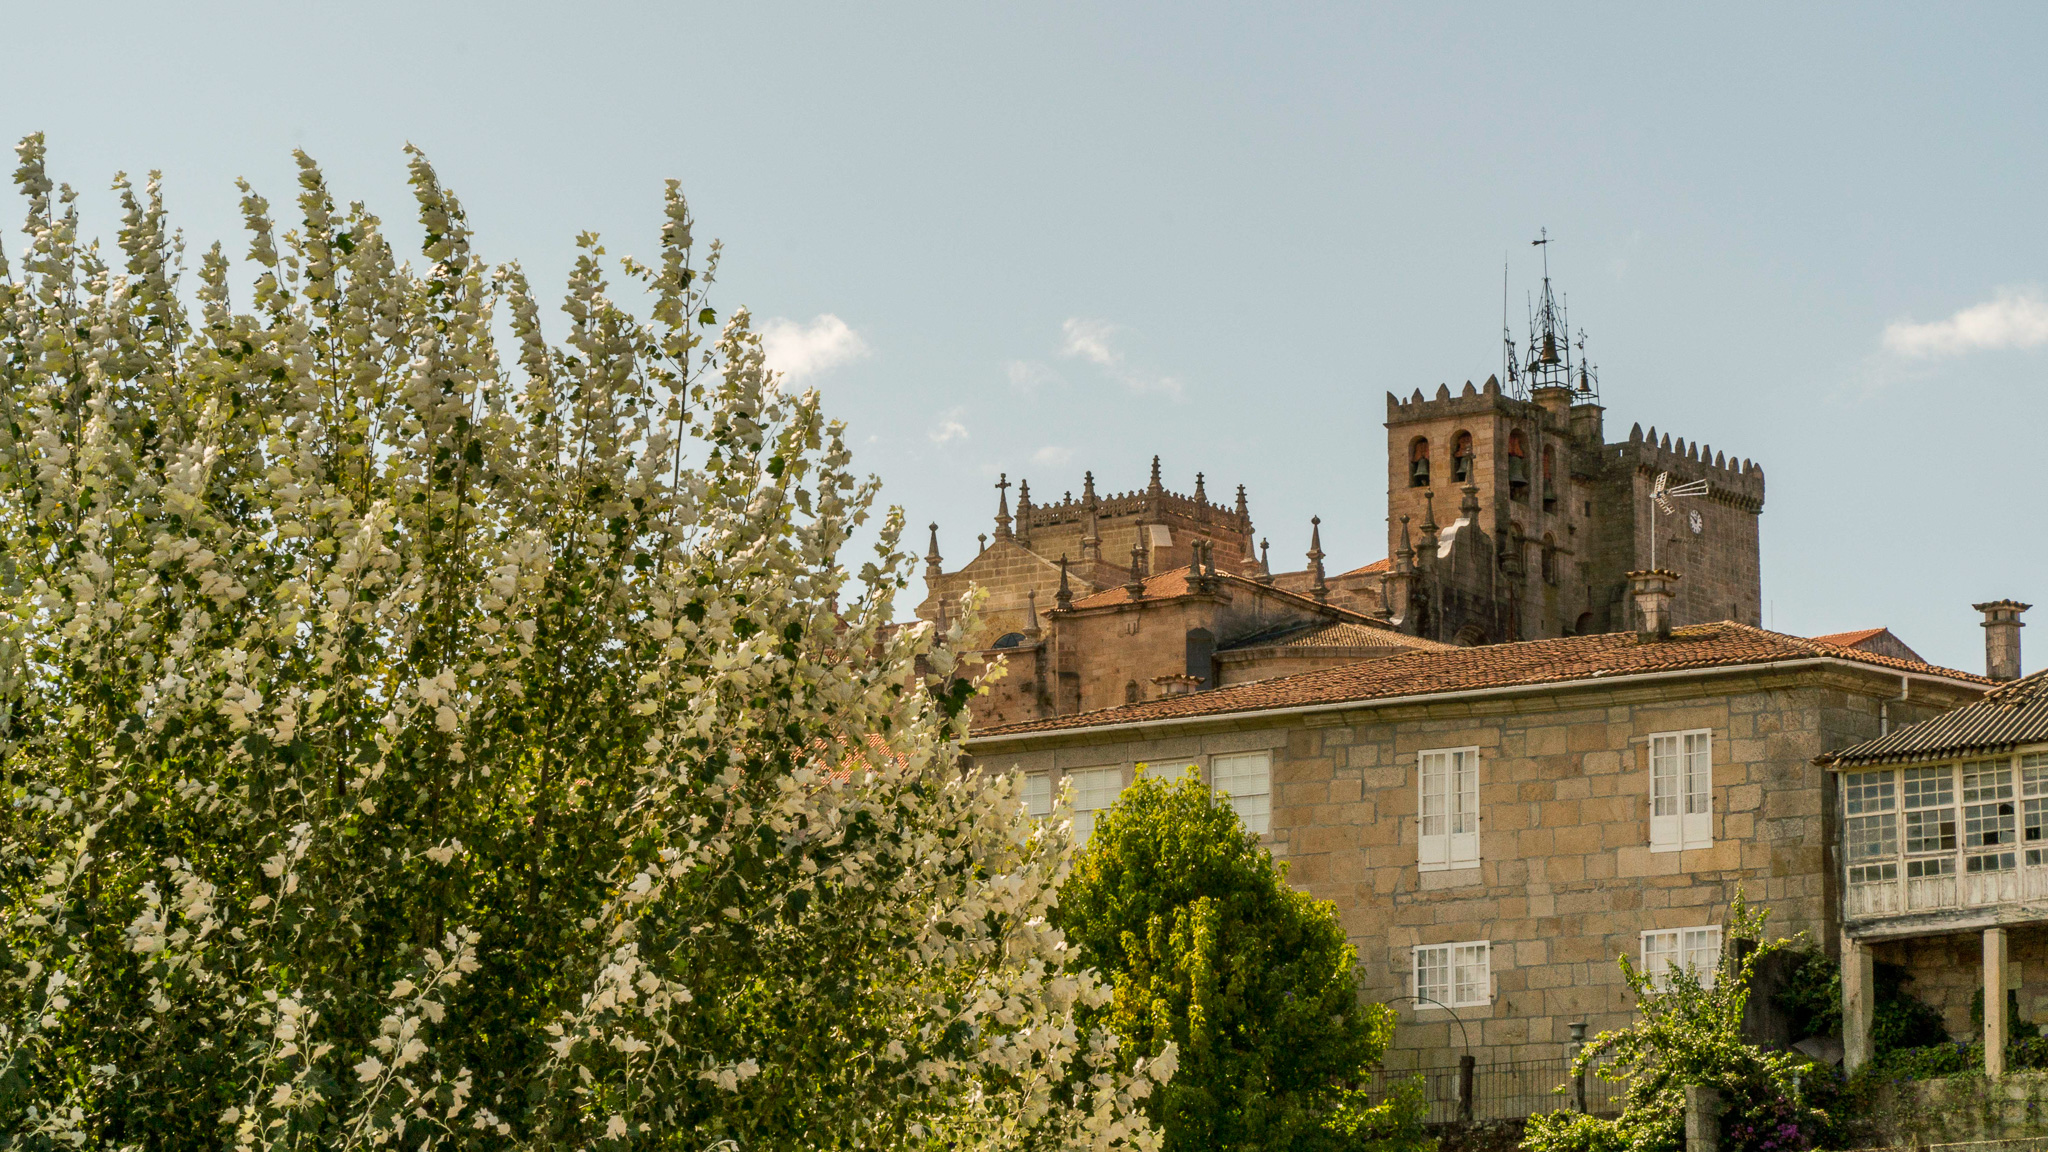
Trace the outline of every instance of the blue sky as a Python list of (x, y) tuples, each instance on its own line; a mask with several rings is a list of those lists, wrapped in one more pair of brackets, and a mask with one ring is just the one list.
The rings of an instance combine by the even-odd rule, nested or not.
[(851, 424), (860, 459), (918, 526), (937, 519), (950, 567), (989, 529), (998, 471), (1054, 498), (1092, 468), (1105, 488), (1137, 487), (1157, 452), (1171, 487), (1248, 488), (1257, 529), (1293, 564), (1318, 514), (1331, 564), (1346, 568), (1383, 555), (1384, 397), (1497, 372), (1503, 256), (1517, 307), (1541, 274), (1528, 241), (1550, 229), (1553, 274), (1601, 369), (1611, 435), (1638, 421), (1765, 464), (1764, 595), (1768, 623), (1806, 635), (1885, 623), (1934, 661), (1982, 668), (1973, 601), (2008, 596), (2048, 605), (2048, 468), (2037, 442), (2048, 425), (2048, 152), (2043, 146), (2048, 8), (2021, 5), (1307, 6), (381, 5), (114, 5), (11, 10), (0, 131), (48, 131), (56, 174), (85, 189), (89, 226), (111, 235), (110, 175), (163, 168), (174, 214), (196, 241), (236, 235), (235, 176), (287, 202), (293, 146), (312, 151), (342, 195), (405, 218), (403, 143), (421, 145), (468, 206), (487, 257), (522, 260), (540, 285), (559, 285), (579, 229), (603, 232), (613, 254), (651, 249), (664, 177), (681, 178), (706, 233), (727, 242), (721, 305), (747, 304), (777, 335), (777, 355)]

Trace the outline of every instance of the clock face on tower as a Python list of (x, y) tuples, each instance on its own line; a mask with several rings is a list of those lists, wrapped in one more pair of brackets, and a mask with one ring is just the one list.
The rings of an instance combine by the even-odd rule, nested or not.
[(1698, 535), (1703, 532), (1703, 518), (1698, 510), (1689, 510), (1688, 517), (1689, 527), (1693, 534)]

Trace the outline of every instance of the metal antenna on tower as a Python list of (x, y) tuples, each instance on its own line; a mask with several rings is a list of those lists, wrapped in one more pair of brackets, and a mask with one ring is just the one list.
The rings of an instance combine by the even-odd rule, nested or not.
[(1517, 350), (1509, 323), (1509, 259), (1504, 251), (1503, 272), (1503, 351), (1505, 368), (1503, 382), (1509, 395), (1520, 398), (1519, 378), (1519, 368), (1517, 360)]

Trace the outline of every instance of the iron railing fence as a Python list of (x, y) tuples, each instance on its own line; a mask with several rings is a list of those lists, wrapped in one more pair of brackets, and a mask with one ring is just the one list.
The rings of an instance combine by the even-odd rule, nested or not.
[[(1427, 1123), (1522, 1119), (1534, 1113), (1577, 1107), (1577, 1095), (1573, 1089), (1569, 1060), (1563, 1058), (1471, 1065), (1469, 1076), (1457, 1065), (1406, 1071), (1381, 1070), (1374, 1075), (1373, 1098), (1382, 1100), (1397, 1084), (1421, 1075), (1429, 1108)], [(1624, 1086), (1588, 1072), (1585, 1084), (1585, 1110), (1595, 1114), (1619, 1113)]]

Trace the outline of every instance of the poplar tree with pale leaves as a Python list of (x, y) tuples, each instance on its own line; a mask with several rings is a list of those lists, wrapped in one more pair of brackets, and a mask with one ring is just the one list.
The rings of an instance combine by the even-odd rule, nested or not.
[[(113, 182), (124, 214), (112, 249), (82, 240), (73, 191), (48, 177), (42, 137), (18, 147), (27, 236), (0, 278), (0, 1043), (0, 1148), (1154, 1149), (1142, 1100), (1173, 1073), (1173, 1054), (1133, 1064), (1075, 1017), (1109, 996), (1046, 920), (1065, 866), (1065, 826), (1028, 819), (1012, 779), (963, 766), (964, 702), (950, 685), (963, 634), (889, 626), (909, 569), (893, 508), (857, 575), (838, 559), (877, 500), (815, 396), (781, 391), (743, 310), (720, 320), (708, 299), (718, 247), (696, 248), (686, 202), (670, 182), (657, 261), (608, 263), (596, 236), (581, 236), (554, 342), (521, 269), (476, 256), (462, 209), (416, 150), (409, 163), (425, 246), (415, 269), (362, 204), (339, 208), (312, 159), (299, 155), (298, 225), (280, 233), (265, 200), (244, 184), (246, 297), (220, 244), (201, 255), (187, 310), (182, 238), (168, 227), (157, 180)], [(611, 295), (615, 274), (645, 303), (641, 319)]]

